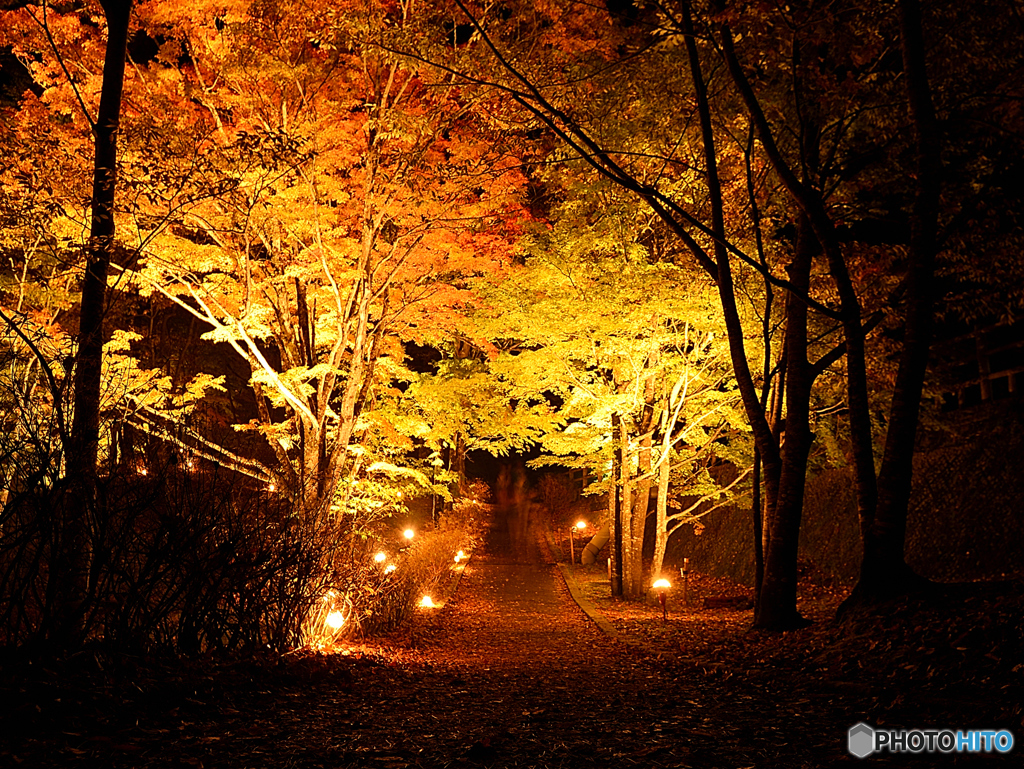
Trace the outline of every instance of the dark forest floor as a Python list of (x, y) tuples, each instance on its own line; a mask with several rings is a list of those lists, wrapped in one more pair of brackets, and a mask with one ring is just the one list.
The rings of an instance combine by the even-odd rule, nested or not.
[[(926, 603), (894, 605), (885, 615), (862, 616), (837, 627), (831, 620), (840, 595), (823, 587), (804, 586), (802, 609), (816, 623), (805, 630), (782, 634), (749, 631), (750, 611), (703, 608), (704, 597), (742, 594), (729, 583), (691, 574), (686, 607), (674, 591), (665, 623), (658, 606), (611, 601), (602, 572), (575, 567), (570, 575), (584, 597), (615, 628), (613, 637), (600, 630), (572, 599), (542, 531), (536, 507), (497, 511), (483, 547), (474, 554), (453, 597), (440, 609), (420, 610), (407, 633), (333, 654), (299, 654), (283, 660), (197, 661), (162, 666), (151, 661), (103, 659), (89, 653), (59, 664), (0, 670), (0, 766), (211, 767), (820, 767), (858, 763), (846, 753), (846, 730), (857, 721), (899, 728), (1010, 729), (1018, 740), (1024, 738), (1024, 652), (1020, 584), (959, 586)], [(1017, 764), (1023, 744), (1007, 755), (944, 757), (944, 764)], [(943, 763), (938, 756), (881, 756), (866, 759), (874, 764), (931, 766)]]

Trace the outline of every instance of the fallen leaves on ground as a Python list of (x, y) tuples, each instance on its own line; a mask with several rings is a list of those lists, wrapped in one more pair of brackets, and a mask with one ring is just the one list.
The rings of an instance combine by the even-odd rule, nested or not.
[[(574, 570), (583, 592), (613, 624), (621, 640), (609, 639), (573, 603), (543, 539), (513, 542), (508, 516), (531, 514), (523, 510), (496, 514), (485, 547), (468, 565), (456, 593), (442, 609), (422, 609), (404, 634), (347, 646), (342, 654), (300, 653), (281, 658), (170, 660), (113, 658), (95, 650), (40, 666), (8, 661), (0, 672), (0, 765), (44, 767), (507, 767), (823, 767), (851, 760), (845, 749), (846, 730), (857, 721), (904, 727), (1009, 728), (1022, 735), (1021, 584), (952, 587), (939, 599), (897, 602), (883, 613), (856, 615), (840, 626), (831, 622), (842, 593), (821, 585), (802, 584), (801, 610), (816, 624), (787, 634), (751, 631), (751, 611), (703, 607), (704, 596), (744, 594), (741, 586), (691, 573), (685, 606), (673, 591), (664, 622), (659, 605), (613, 601), (600, 570)], [(874, 764), (895, 765), (906, 758), (875, 755)]]

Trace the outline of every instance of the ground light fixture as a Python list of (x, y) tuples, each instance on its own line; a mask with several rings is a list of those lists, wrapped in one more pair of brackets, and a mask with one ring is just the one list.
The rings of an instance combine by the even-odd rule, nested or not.
[(412, 540), (415, 535), (414, 529), (408, 528), (402, 533), (406, 540)]
[(570, 529), (570, 551), (571, 563), (575, 563), (575, 535), (577, 531), (584, 531), (587, 527), (587, 522), (581, 519), (576, 522)]
[(663, 622), (667, 621), (666, 593), (671, 587), (671, 583), (666, 579), (662, 578), (655, 581), (652, 586), (657, 591), (663, 615)]
[(420, 607), (427, 608), (435, 608), (436, 605), (430, 595), (424, 595), (419, 603)]

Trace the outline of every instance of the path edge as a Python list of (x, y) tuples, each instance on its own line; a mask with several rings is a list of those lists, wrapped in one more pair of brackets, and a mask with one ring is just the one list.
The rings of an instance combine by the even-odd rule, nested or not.
[(618, 641), (629, 642), (600, 611), (597, 606), (584, 595), (570, 568), (565, 564), (556, 562), (571, 596), (574, 601), (579, 607), (598, 627), (602, 632)]

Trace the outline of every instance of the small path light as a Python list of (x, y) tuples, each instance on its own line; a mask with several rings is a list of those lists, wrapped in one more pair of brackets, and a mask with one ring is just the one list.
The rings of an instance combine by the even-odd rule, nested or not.
[(684, 606), (688, 607), (688, 586), (689, 564), (689, 558), (683, 558), (683, 565), (680, 571), (683, 581), (683, 597), (682, 601)]
[(409, 528), (404, 531), (403, 535), (406, 540), (412, 540), (415, 535), (414, 529)]
[(390, 574), (396, 570), (396, 568), (397, 568), (395, 564), (389, 564), (385, 569), (385, 574)]
[(436, 605), (430, 595), (424, 595), (421, 600), (419, 606), (425, 608), (435, 608)]
[(575, 563), (575, 535), (577, 531), (584, 531), (587, 527), (587, 522), (581, 519), (576, 522), (570, 529), (570, 545), (571, 563)]
[(383, 563), (387, 558), (387, 554), (382, 551), (376, 553), (374, 557), (374, 561), (378, 563)]
[(653, 584), (653, 588), (658, 592), (659, 601), (662, 609), (663, 617), (663, 622), (667, 621), (666, 595), (666, 591), (671, 588), (671, 583), (666, 579), (657, 579)]

